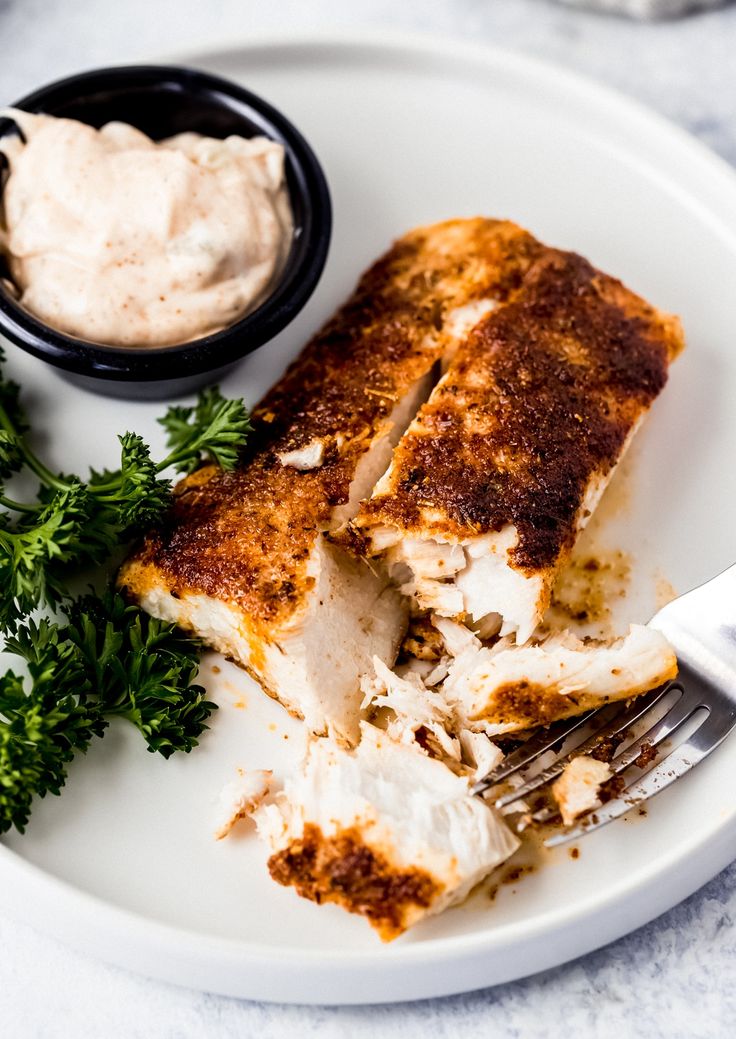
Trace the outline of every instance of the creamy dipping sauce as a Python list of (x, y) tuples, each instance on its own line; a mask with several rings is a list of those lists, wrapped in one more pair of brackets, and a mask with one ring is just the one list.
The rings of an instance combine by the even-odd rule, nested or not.
[(11, 135), (0, 139), (0, 151), (7, 157), (10, 169), (0, 208), (0, 248), (6, 257), (19, 303), (53, 328), (88, 341), (136, 348), (172, 345), (193, 340), (227, 327), (254, 309), (270, 294), (287, 258), (292, 238), (292, 215), (285, 182), (283, 146), (264, 137), (215, 139), (188, 132), (157, 143), (130, 125), (114, 121), (97, 130), (77, 121), (4, 109), (0, 114), (16, 121), (27, 141)]

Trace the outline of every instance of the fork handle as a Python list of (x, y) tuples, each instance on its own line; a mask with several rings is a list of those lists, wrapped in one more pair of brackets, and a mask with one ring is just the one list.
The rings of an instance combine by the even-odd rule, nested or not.
[(649, 626), (661, 631), (671, 643), (681, 664), (688, 665), (692, 672), (710, 680), (730, 698), (736, 696), (736, 564), (732, 564), (718, 575), (663, 607), (649, 622)]

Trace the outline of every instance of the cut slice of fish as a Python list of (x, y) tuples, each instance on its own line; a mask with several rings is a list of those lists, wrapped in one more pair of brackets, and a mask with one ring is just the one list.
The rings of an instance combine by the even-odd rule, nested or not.
[[(390, 663), (395, 659), (407, 621), (406, 601), (390, 586), (380, 566), (373, 570), (316, 533), (299, 552), (305, 552), (303, 560), (297, 556), (280, 566), (266, 554), (242, 575), (243, 584), (257, 570), (264, 581), (272, 580), (271, 604), (267, 588), (263, 588), (263, 616), (244, 607), (235, 587), (229, 595), (225, 584), (218, 595), (206, 582), (186, 584), (171, 581), (171, 573), (146, 556), (131, 559), (123, 569), (120, 581), (146, 611), (194, 633), (206, 643), (245, 667), (267, 693), (280, 701), (291, 713), (304, 719), (311, 731), (329, 734), (342, 741), (353, 742), (357, 736), (361, 675), (370, 669), (373, 655)], [(250, 543), (243, 558), (253, 550), (253, 529), (245, 528), (242, 537)], [(284, 585), (296, 570), (300, 583), (284, 590)], [(230, 545), (234, 556), (238, 556), (238, 545)], [(297, 544), (306, 540), (296, 535)]]
[(548, 605), (552, 584), (599, 499), (639, 423), (666, 382), (669, 363), (684, 345), (680, 321), (658, 311), (577, 255), (540, 247), (537, 259), (520, 276), (505, 302), (482, 317), (458, 346), (454, 359), (394, 451), (392, 463), (351, 525), (353, 544), (369, 556), (383, 558), (420, 606), (446, 616), (460, 616), (488, 631), (490, 622), (523, 643), (530, 637)]
[(454, 657), (442, 689), (443, 696), (457, 707), (468, 728), (479, 728), (489, 736), (496, 736), (550, 723), (612, 702), (640, 695), (674, 678), (677, 673), (677, 660), (670, 645), (661, 633), (645, 626), (631, 625), (628, 635), (610, 642), (583, 641), (567, 633), (550, 636), (540, 644), (515, 645), (511, 639), (502, 639), (493, 646), (485, 646), (470, 633), (460, 636), (457, 632), (467, 630), (443, 617), (434, 621), (445, 638), (448, 650)]
[(452, 354), (467, 329), (505, 297), (539, 251), (532, 237), (511, 223), (479, 219), (448, 222), (408, 233), (364, 275), (352, 297), (300, 355), (252, 414), (254, 431), (237, 470), (225, 473), (209, 465), (186, 479), (176, 489), (175, 504), (164, 525), (149, 535), (120, 571), (120, 583), (147, 611), (183, 626), (245, 667), (265, 689), (314, 730), (350, 742), (356, 739), (361, 698), (360, 679), (374, 655), (391, 665), (407, 624), (408, 603), (388, 586), (381, 564), (358, 562), (327, 538), (349, 520), (390, 463), (392, 450), (431, 388), (441, 362)]
[(289, 778), (273, 803), (263, 805), (253, 814), (259, 831), (272, 848), (268, 866), (273, 879), (317, 903), (332, 902), (366, 918), (384, 940), (391, 940), (427, 915), (434, 914), (463, 899), (479, 881), (514, 852), (520, 843), (493, 809), (470, 793), (470, 779), (454, 775), (445, 765), (418, 750), (395, 742), (374, 726), (363, 723), (361, 741), (354, 750), (341, 749), (325, 739), (312, 740), (303, 767)]

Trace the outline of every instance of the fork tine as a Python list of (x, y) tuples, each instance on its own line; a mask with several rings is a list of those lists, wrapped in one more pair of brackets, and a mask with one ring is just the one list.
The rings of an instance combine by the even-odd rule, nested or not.
[[(608, 724), (599, 729), (580, 745), (559, 758), (551, 765), (513, 791), (497, 799), (495, 803), (495, 808), (500, 809), (526, 797), (559, 776), (572, 757), (587, 753), (594, 749), (606, 740), (620, 733), (637, 721), (673, 687), (673, 683), (667, 683), (652, 693), (637, 698)], [(482, 780), (474, 786), (474, 791), (485, 789), (489, 784)]]
[(694, 706), (689, 717), (699, 711), (703, 713), (703, 720), (693, 734), (662, 760), (654, 764), (642, 777), (627, 788), (621, 797), (611, 801), (588, 815), (577, 826), (546, 839), (545, 846), (550, 848), (559, 846), (603, 827), (626, 813), (638, 804), (649, 799), (665, 789), (705, 758), (718, 745), (718, 741), (699, 746), (694, 737), (699, 735), (708, 718), (708, 709), (702, 706)]
[(499, 766), (480, 781), (484, 786), (493, 785), (507, 778), (530, 763), (546, 751), (568, 738), (571, 734), (582, 727), (598, 711), (590, 710), (584, 714), (571, 718), (565, 719), (537, 732), (504, 759)]
[[(642, 750), (647, 746), (655, 748), (682, 726), (699, 706), (686, 697), (682, 696), (667, 713), (610, 762), (612, 776), (618, 776), (634, 765)], [(549, 821), (559, 814), (556, 808), (547, 806), (534, 813), (531, 818), (534, 823), (543, 823)], [(658, 762), (652, 761), (651, 768)]]
[(653, 725), (627, 748), (618, 755), (614, 756), (610, 766), (614, 776), (618, 775), (634, 764), (642, 750), (647, 746), (655, 748), (676, 731), (692, 715), (699, 705), (694, 703), (687, 697), (683, 695), (662, 718)]

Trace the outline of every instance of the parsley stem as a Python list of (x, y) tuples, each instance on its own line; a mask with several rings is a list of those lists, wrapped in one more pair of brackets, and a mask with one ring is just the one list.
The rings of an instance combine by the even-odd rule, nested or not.
[(68, 489), (68, 484), (62, 481), (43, 465), (30, 448), (24, 438), (18, 432), (3, 406), (0, 404), (0, 428), (17, 439), (19, 449), (28, 468), (47, 486), (56, 490), (64, 490)]
[(17, 436), (18, 434), (16, 429), (9, 417), (4, 407), (0, 403), (0, 425), (4, 430), (6, 432), (12, 436)]
[(121, 487), (121, 483), (118, 479), (117, 481), (110, 481), (104, 484), (93, 484), (89, 485), (89, 489), (95, 500), (102, 503), (119, 503), (119, 495)]
[(0, 495), (0, 505), (10, 510), (29, 514), (38, 512), (42, 506), (39, 504), (31, 504), (21, 503), (9, 498), (4, 495)]
[(156, 465), (156, 470), (159, 474), (169, 468), (178, 464), (178, 463), (199, 457), (201, 452), (199, 446), (193, 450), (190, 446), (186, 446), (178, 450), (173, 451), (161, 462)]
[(22, 438), (21, 438), (19, 442), (24, 459), (29, 469), (48, 487), (58, 491), (68, 490), (69, 484), (55, 476), (35, 455)]

